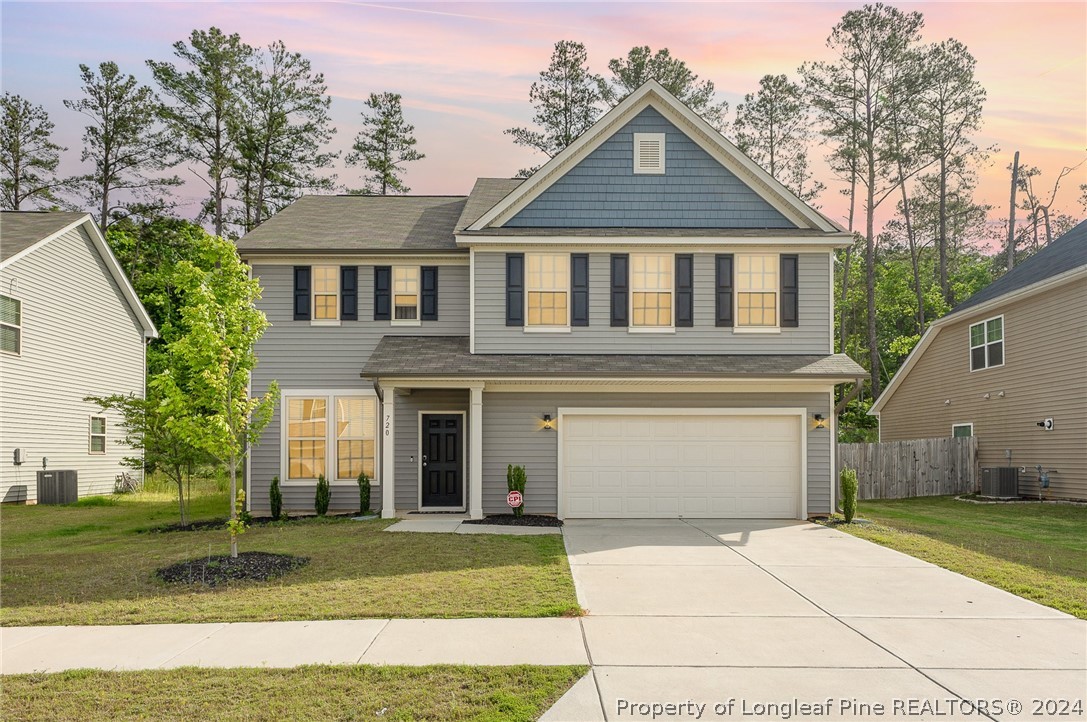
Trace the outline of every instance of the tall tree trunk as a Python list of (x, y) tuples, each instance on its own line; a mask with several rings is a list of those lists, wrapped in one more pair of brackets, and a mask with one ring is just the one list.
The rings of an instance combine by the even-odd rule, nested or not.
[(939, 257), (939, 277), (942, 295), (949, 306), (953, 304), (953, 300), (948, 277), (948, 252), (947, 229), (947, 177), (946, 158), (941, 154), (940, 163), (939, 190), (939, 235), (938, 239)]
[(177, 480), (180, 522), (182, 526), (186, 526), (186, 515), (184, 499), (184, 485), (181, 478), (178, 478)]
[(1015, 151), (1011, 179), (1008, 232), (1007, 245), (1007, 270), (1011, 270), (1014, 266), (1015, 260), (1015, 221), (1016, 199), (1019, 163), (1019, 151)]
[(878, 397), (880, 390), (880, 357), (879, 353), (876, 323), (875, 282), (875, 239), (874, 235), (875, 171), (874, 161), (870, 160), (868, 170), (867, 202), (866, 213), (866, 280), (867, 302), (867, 338), (869, 347), (871, 392), (873, 398)]
[[(925, 324), (924, 301), (919, 268), (919, 254), (915, 234), (913, 229), (907, 191), (905, 182), (901, 182), (901, 189), (903, 212), (907, 238), (910, 250), (913, 275), (913, 283), (917, 306), (916, 318), (918, 334), (923, 333)], [(901, 180), (903, 169), (899, 161), (899, 177)]]
[(1046, 237), (1046, 243), (1047, 245), (1052, 242), (1052, 231), (1050, 219), (1049, 208), (1048, 206), (1040, 206), (1044, 218)]

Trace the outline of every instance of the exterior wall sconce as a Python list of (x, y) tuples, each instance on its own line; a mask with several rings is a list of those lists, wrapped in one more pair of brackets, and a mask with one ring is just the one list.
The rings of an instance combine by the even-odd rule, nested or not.
[(543, 414), (543, 424), (542, 428), (545, 430), (555, 430), (555, 423), (550, 414)]
[(827, 419), (821, 414), (816, 413), (813, 417), (814, 423), (814, 428), (819, 429), (827, 429)]
[(945, 407), (946, 406), (948, 406), (951, 404), (951, 400), (950, 399), (946, 399), (944, 402)]

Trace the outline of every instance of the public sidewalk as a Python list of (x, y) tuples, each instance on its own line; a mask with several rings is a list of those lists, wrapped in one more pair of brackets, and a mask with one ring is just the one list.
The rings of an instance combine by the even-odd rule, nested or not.
[(208, 667), (292, 667), (309, 664), (395, 664), (412, 665), (445, 664), (496, 665), (531, 664), (546, 665), (589, 664), (579, 620), (556, 618), (490, 619), (406, 619), (185, 624), (0, 628), (0, 674), (52, 672), (81, 668), (114, 670), (155, 669), (189, 666)]

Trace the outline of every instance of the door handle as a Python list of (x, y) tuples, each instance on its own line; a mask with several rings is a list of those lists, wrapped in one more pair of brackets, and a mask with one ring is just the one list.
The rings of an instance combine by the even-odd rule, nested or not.
[(427, 459), (428, 459), (427, 455), (422, 455), (422, 467), (426, 467), (427, 465)]

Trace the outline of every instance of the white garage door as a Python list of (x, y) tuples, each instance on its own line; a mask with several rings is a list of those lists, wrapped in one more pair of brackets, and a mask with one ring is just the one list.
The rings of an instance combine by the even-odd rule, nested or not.
[(560, 425), (562, 449), (562, 492), (564, 496), (564, 515), (568, 518), (795, 518), (801, 517), (801, 444), (799, 416), (715, 415), (671, 415), (567, 414)]

